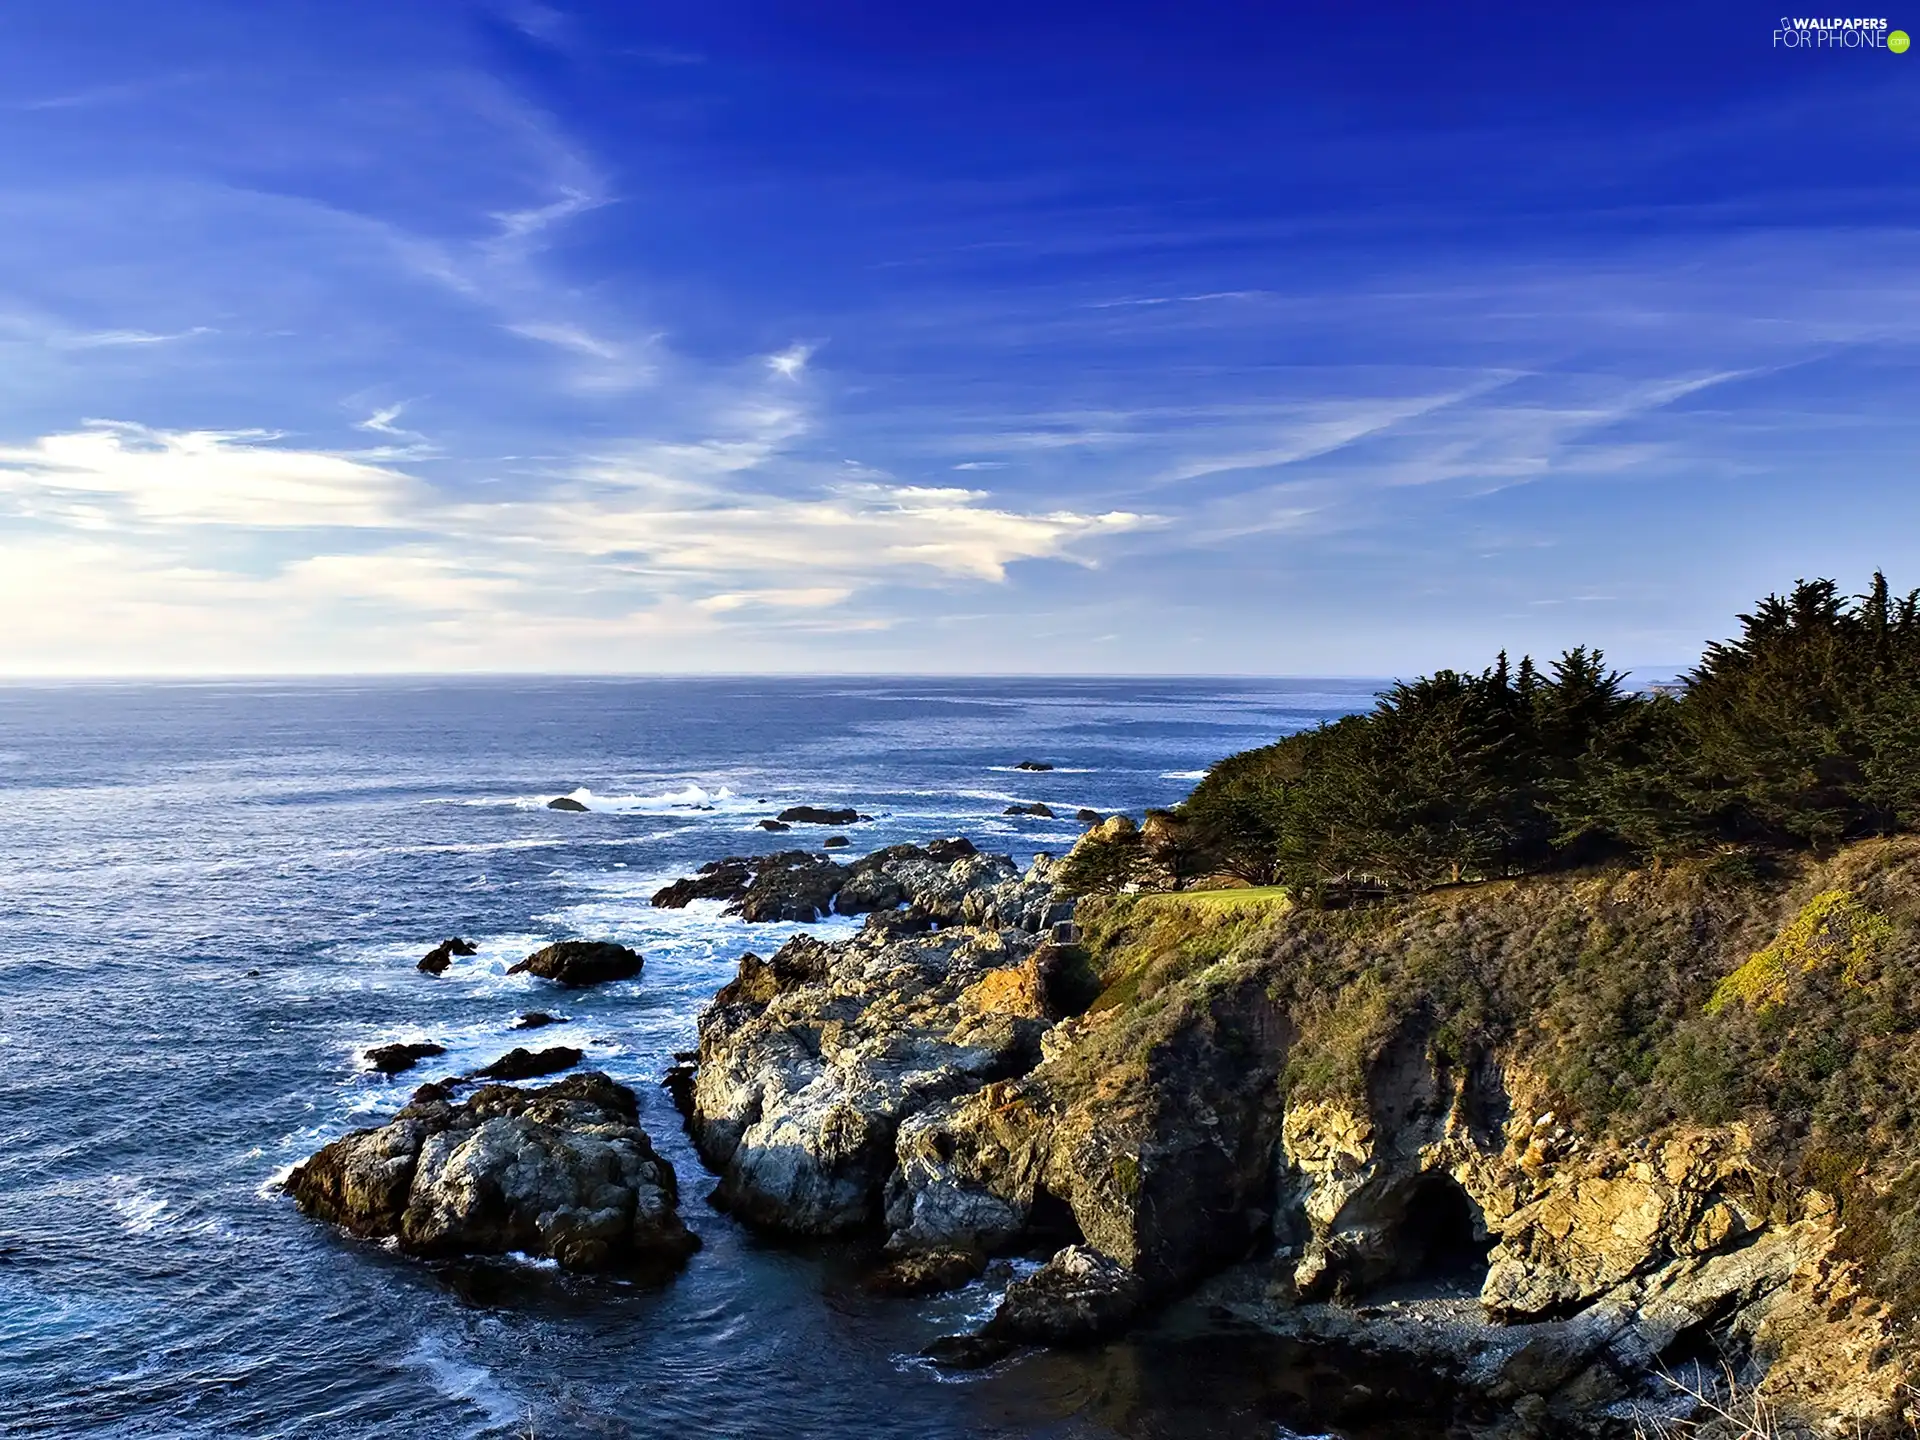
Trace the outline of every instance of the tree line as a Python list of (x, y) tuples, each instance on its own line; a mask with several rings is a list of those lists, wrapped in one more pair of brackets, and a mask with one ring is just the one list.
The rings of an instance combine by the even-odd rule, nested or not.
[(1808, 848), (1920, 828), (1920, 590), (1896, 599), (1877, 573), (1867, 594), (1848, 598), (1832, 580), (1803, 581), (1739, 617), (1740, 635), (1711, 645), (1673, 693), (1633, 692), (1597, 649), (1570, 649), (1543, 669), (1504, 655), (1478, 675), (1445, 670), (1390, 687), (1371, 709), (1220, 761), (1174, 813), (1158, 863), (1178, 875), (1212, 870), (1309, 894), (1372, 889), (1402, 890), (1552, 869), (1614, 856), (1657, 858), (1727, 845)]

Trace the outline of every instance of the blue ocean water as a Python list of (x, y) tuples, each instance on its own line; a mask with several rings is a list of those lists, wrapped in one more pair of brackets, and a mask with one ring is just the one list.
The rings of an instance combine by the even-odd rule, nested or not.
[[(1010, 800), (1132, 811), (1177, 800), (1217, 757), (1367, 704), (1367, 683), (713, 679), (59, 686), (0, 688), (0, 1433), (24, 1436), (1127, 1436), (1272, 1436), (1316, 1424), (1346, 1380), (1299, 1352), (1179, 1325), (1082, 1354), (1027, 1356), (981, 1376), (943, 1377), (912, 1358), (920, 1346), (993, 1301), (984, 1286), (934, 1301), (881, 1301), (858, 1289), (850, 1247), (782, 1248), (759, 1240), (704, 1203), (708, 1180), (658, 1082), (675, 1050), (691, 1047), (696, 1015), (747, 947), (766, 953), (796, 926), (743, 926), (704, 901), (677, 913), (648, 907), (654, 888), (716, 856), (819, 842), (818, 834), (766, 835), (753, 822), (792, 803), (851, 804), (871, 815), (847, 852), (957, 832), (1020, 857), (1072, 844), (1075, 824), (1001, 817)], [(427, 1267), (302, 1218), (275, 1182), (321, 1143), (396, 1108), (418, 1081), (475, 1067), (525, 1039), (506, 1027), (528, 1007), (567, 1014), (539, 1042), (574, 1045), (641, 1094), (644, 1123), (681, 1174), (686, 1216), (706, 1245), (674, 1284), (655, 1290), (508, 1261)], [(506, 967), (542, 943), (567, 936), (620, 939), (648, 957), (639, 981), (563, 995)], [(450, 1053), (395, 1082), (362, 1069), (370, 1044), (434, 1039)], [(427, 947), (457, 933), (480, 946), (436, 981), (413, 968)], [(590, 805), (585, 815), (545, 808), (566, 792)]]

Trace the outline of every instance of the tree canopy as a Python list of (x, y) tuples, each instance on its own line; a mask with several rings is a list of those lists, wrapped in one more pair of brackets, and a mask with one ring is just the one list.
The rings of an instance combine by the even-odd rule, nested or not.
[(1878, 573), (1866, 594), (1848, 599), (1831, 580), (1804, 581), (1739, 617), (1740, 635), (1710, 646), (1675, 694), (1630, 691), (1597, 649), (1570, 649), (1541, 671), (1528, 656), (1513, 667), (1505, 653), (1478, 675), (1444, 670), (1389, 688), (1372, 709), (1228, 758), (1216, 765), (1178, 810), (1196, 846), (1216, 869), (1255, 884), (1280, 882), (1312, 894), (1340, 887), (1403, 890), (1552, 868), (1613, 854), (1660, 856), (1723, 844), (1812, 848), (1920, 827), (1920, 590), (1896, 600)]

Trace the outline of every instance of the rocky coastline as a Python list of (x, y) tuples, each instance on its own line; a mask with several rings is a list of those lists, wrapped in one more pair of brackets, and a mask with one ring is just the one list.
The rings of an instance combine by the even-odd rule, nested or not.
[(1675, 1128), (1622, 1143), (1555, 1118), (1553, 1093), (1516, 1047), (1454, 1052), (1417, 996), (1355, 1045), (1346, 1086), (1303, 1083), (1328, 995), (1280, 994), (1288, 928), (1305, 923), (1282, 902), (1251, 905), (1230, 920), (1172, 895), (1083, 902), (1103, 939), (1093, 951), (1077, 943), (1045, 857), (1018, 878), (983, 886), (978, 865), (951, 861), (935, 929), (899, 924), (930, 897), (924, 884), (836, 945), (800, 936), (765, 960), (750, 954), (701, 1019), (698, 1064), (682, 1081), (690, 1133), (718, 1180), (714, 1201), (746, 1222), (786, 1235), (869, 1234), (883, 1252), (879, 1287), (909, 1294), (961, 1284), (1002, 1253), (1046, 1257), (978, 1331), (939, 1342), (929, 1353), (948, 1365), (989, 1364), (1020, 1345), (1085, 1343), (1117, 1332), (1162, 1304), (1197, 1293), (1224, 1315), (1277, 1336), (1422, 1363), (1529, 1424), (1607, 1432), (1694, 1408), (1681, 1387), (1763, 1386), (1784, 1415), (1848, 1432), (1899, 1422), (1910, 1371), (1895, 1319), (1863, 1286), (1831, 1194), (1794, 1189), (1766, 1167), (1746, 1123)]
[[(1026, 868), (952, 839), (891, 847), (843, 864), (806, 850), (720, 860), (656, 893), (656, 907), (716, 899), (750, 922), (864, 914), (858, 933), (834, 942), (801, 933), (765, 958), (750, 952), (698, 1020), (699, 1043), (665, 1077), (725, 1213), (777, 1237), (860, 1237), (874, 1246), (873, 1289), (906, 1297), (965, 1285), (1001, 1256), (1031, 1257), (984, 1325), (929, 1347), (940, 1365), (985, 1366), (1024, 1346), (1093, 1343), (1180, 1301), (1263, 1335), (1417, 1365), (1499, 1409), (1506, 1434), (1617, 1433), (1683, 1415), (1728, 1382), (1760, 1392), (1809, 1433), (1874, 1433), (1904, 1423), (1913, 1372), (1898, 1315), (1868, 1285), (1835, 1194), (1785, 1177), (1746, 1119), (1621, 1136), (1571, 1114), (1535, 1037), (1505, 1030), (1464, 1038), (1436, 992), (1389, 980), (1386, 956), (1435, 951), (1490, 966), (1489, 926), (1509, 953), (1568, 940), (1581, 915), (1605, 915), (1615, 944), (1631, 941), (1634, 919), (1615, 902), (1641, 880), (1540, 881), (1328, 916), (1255, 891), (1071, 898), (1060, 882), (1081, 859), (1040, 855)], [(522, 1251), (580, 1270), (679, 1264), (696, 1243), (678, 1217), (676, 1177), (638, 1126), (631, 1092), (590, 1071), (532, 1091), (487, 1084), (462, 1103), (444, 1086), (424, 1086), (391, 1122), (329, 1144), (287, 1182), (307, 1212), (418, 1255)], [(1698, 913), (1652, 919), (1732, 958), (1776, 921), (1689, 891)], [(566, 984), (639, 973), (639, 957), (612, 947), (555, 947), (532, 970)], [(1119, 816), (1089, 831), (1078, 850), (1141, 833)], [(543, 1074), (542, 1058), (515, 1051), (499, 1074)], [(1798, 892), (1786, 884), (1752, 904), (1785, 915)]]

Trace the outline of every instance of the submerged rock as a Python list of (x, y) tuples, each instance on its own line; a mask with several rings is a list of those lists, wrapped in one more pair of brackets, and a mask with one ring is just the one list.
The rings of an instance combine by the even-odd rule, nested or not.
[(540, 1028), (558, 1023), (564, 1023), (568, 1017), (554, 1015), (540, 1011), (530, 1011), (522, 1014), (509, 1028), (518, 1030)]
[(585, 813), (589, 811), (589, 807), (583, 803), (569, 796), (561, 796), (548, 801), (546, 807), (551, 810)]
[(518, 1046), (496, 1061), (474, 1073), (474, 1077), (503, 1081), (515, 1081), (554, 1074), (579, 1064), (584, 1053), (576, 1048), (562, 1046), (533, 1051)]
[(510, 968), (508, 974), (529, 973), (575, 988), (634, 978), (642, 973), (644, 960), (640, 954), (618, 943), (590, 941), (563, 941), (543, 948)]
[(452, 937), (442, 942), (424, 955), (417, 964), (417, 969), (424, 973), (439, 976), (449, 967), (452, 959), (456, 957), (469, 957), (477, 953), (477, 946), (460, 937)]
[(1025, 816), (1051, 819), (1055, 817), (1055, 812), (1046, 804), (1039, 802), (1031, 803), (1015, 803), (1006, 807), (1002, 814), (1009, 816)]
[(383, 1075), (392, 1076), (412, 1068), (422, 1060), (446, 1053), (444, 1046), (429, 1042), (402, 1042), (373, 1047), (365, 1051), (365, 1057), (375, 1071)]
[(756, 823), (760, 829), (771, 832), (783, 832), (790, 831), (792, 827), (789, 823), (775, 819), (763, 819)]
[(1050, 763), (1037, 761), (1029, 759), (1018, 763), (1015, 768), (1025, 771), (1036, 772), (1052, 771), (1055, 767)]
[(304, 1212), (368, 1238), (391, 1239), (406, 1253), (428, 1256), (519, 1252), (550, 1257), (572, 1271), (677, 1265), (699, 1244), (677, 1216), (677, 1186), (671, 1166), (657, 1154), (638, 1122), (634, 1094), (594, 1071), (537, 1090), (487, 1085), (462, 1104), (453, 1104), (439, 1087), (424, 1087), (392, 1121), (333, 1141), (292, 1172), (285, 1186)]
[(850, 845), (848, 837), (841, 835), (833, 835), (825, 838), (822, 843), (824, 848), (841, 848)]

